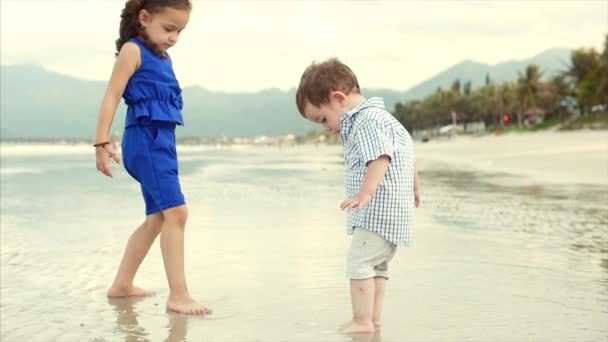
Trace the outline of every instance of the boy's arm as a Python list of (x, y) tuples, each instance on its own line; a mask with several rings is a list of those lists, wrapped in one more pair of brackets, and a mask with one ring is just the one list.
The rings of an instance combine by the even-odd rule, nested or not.
[(391, 160), (388, 155), (381, 155), (379, 158), (369, 162), (367, 166), (367, 171), (359, 193), (354, 197), (343, 201), (340, 207), (343, 210), (347, 210), (352, 208), (360, 210), (363, 207), (370, 201), (373, 195), (382, 181), (387, 171)]
[(420, 191), (419, 176), (418, 171), (416, 165), (416, 163), (414, 163), (414, 183), (415, 207), (418, 208), (420, 204)]

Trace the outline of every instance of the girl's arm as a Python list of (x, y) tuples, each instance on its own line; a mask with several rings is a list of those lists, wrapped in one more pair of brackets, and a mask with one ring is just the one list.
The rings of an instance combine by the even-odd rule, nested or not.
[(141, 64), (141, 53), (139, 47), (133, 43), (125, 43), (121, 49), (114, 65), (113, 71), (100, 107), (96, 133), (95, 144), (103, 144), (95, 147), (96, 153), (97, 169), (107, 176), (112, 177), (110, 165), (110, 157), (117, 163), (120, 162), (113, 145), (104, 143), (109, 142), (109, 134), (118, 104), (129, 80)]

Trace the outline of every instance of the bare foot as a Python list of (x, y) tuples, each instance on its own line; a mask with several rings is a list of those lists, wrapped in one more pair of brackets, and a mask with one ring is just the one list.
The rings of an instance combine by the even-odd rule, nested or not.
[(363, 324), (355, 322), (356, 321), (351, 321), (341, 326), (340, 333), (345, 334), (368, 333), (374, 333), (376, 330), (373, 323), (371, 322)]
[(383, 323), (382, 320), (378, 320), (380, 321), (373, 321), (373, 323), (376, 328), (381, 327)]
[(178, 313), (192, 315), (204, 315), (211, 314), (212, 310), (205, 305), (206, 304), (199, 303), (191, 298), (187, 298), (185, 299), (169, 299), (167, 302), (167, 309)]
[(132, 286), (128, 287), (124, 287), (112, 286), (107, 290), (107, 296), (111, 298), (132, 297), (138, 297), (151, 296), (155, 295), (155, 292), (142, 289), (138, 287)]

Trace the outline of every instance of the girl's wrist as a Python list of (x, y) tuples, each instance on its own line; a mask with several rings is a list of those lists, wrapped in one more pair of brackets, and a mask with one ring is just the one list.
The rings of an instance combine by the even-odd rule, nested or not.
[(110, 144), (110, 141), (101, 141), (103, 142), (98, 142), (92, 145), (96, 148), (99, 147), (104, 148), (105, 146)]

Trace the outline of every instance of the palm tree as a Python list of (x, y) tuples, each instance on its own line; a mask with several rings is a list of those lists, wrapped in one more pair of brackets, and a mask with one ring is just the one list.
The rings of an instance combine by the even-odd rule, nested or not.
[(581, 112), (585, 114), (593, 103), (595, 95), (598, 94), (598, 87), (602, 80), (602, 76), (601, 64), (602, 59), (599, 53), (593, 48), (587, 49), (581, 48), (572, 52), (571, 57), (571, 65), (566, 74), (572, 81)]
[(565, 74), (558, 74), (553, 77), (546, 85), (545, 97), (548, 101), (550, 110), (558, 112), (560, 121), (563, 121), (565, 112), (564, 108), (560, 104), (564, 98), (572, 93), (572, 89), (571, 85), (567, 82)]
[(571, 57), (571, 64), (569, 70), (566, 71), (566, 75), (572, 78), (575, 87), (593, 70), (599, 65), (600, 61), (600, 57), (597, 51), (593, 48), (587, 49), (582, 48), (576, 50), (572, 52)]
[(501, 126), (503, 126), (502, 115), (505, 114), (512, 114), (518, 110), (517, 97), (517, 84), (511, 83), (506, 83), (500, 86), (500, 99), (499, 99), (501, 106), (501, 111), (499, 119)]
[(541, 86), (541, 82), (540, 79), (543, 73), (540, 70), (539, 66), (535, 64), (527, 65), (525, 73), (519, 72), (518, 83), (518, 97), (520, 105), (520, 108), (517, 113), (518, 119), (518, 126), (521, 127), (522, 121), (522, 115), (524, 111), (531, 107), (535, 107), (537, 95)]
[(598, 74), (598, 84), (596, 92), (594, 99), (597, 104), (601, 103), (605, 104), (608, 103), (608, 34), (606, 34), (605, 39), (604, 46), (604, 50), (600, 58)]

